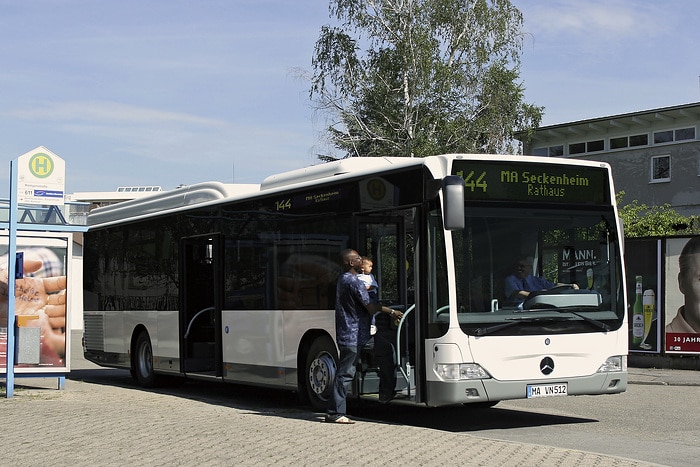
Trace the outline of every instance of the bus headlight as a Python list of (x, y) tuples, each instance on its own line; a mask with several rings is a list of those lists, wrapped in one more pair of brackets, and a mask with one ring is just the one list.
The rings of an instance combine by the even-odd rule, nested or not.
[(442, 379), (446, 381), (470, 380), (477, 379), (486, 379), (491, 377), (490, 374), (479, 365), (474, 363), (465, 364), (435, 364), (435, 373)]
[(620, 372), (627, 371), (627, 356), (611, 356), (598, 368), (597, 373)]

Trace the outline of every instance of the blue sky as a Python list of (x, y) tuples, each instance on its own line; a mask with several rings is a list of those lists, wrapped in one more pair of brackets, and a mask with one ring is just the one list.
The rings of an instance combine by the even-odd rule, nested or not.
[[(308, 86), (297, 70), (310, 70), (313, 48), (322, 25), (330, 23), (327, 1), (319, 0), (0, 0), (0, 153), (6, 162), (0, 164), (0, 197), (8, 196), (9, 162), (41, 144), (66, 161), (66, 192), (109, 191), (125, 185), (159, 185), (166, 189), (208, 180), (258, 184), (268, 175), (318, 163), (316, 154), (325, 148), (319, 136), (323, 121), (309, 105)], [(698, 0), (558, 0), (512, 0), (525, 16), (525, 37), (521, 78), (526, 89), (526, 101), (545, 107), (544, 125), (700, 101), (700, 53), (696, 21), (700, 14)]]

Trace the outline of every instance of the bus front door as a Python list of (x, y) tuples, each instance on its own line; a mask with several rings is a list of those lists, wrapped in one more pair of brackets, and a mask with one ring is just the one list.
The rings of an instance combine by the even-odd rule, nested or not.
[(183, 239), (181, 243), (180, 294), (180, 349), (184, 372), (190, 375), (218, 377), (222, 376), (221, 351), (221, 293), (222, 262), (220, 256), (221, 239), (217, 234)]
[[(414, 303), (413, 268), (415, 247), (412, 220), (415, 216), (413, 209), (399, 212), (393, 211), (390, 215), (361, 217), (357, 219), (356, 228), (357, 249), (360, 255), (370, 257), (373, 261), (373, 273), (378, 284), (378, 298), (381, 304), (408, 312), (406, 320), (402, 322), (400, 331), (395, 323), (391, 323), (391, 339), (395, 341), (393, 345), (400, 367), (397, 379), (397, 391), (404, 391), (411, 395), (411, 387), (415, 388), (411, 368), (415, 367), (414, 346), (415, 341), (412, 312)], [(372, 349), (363, 361), (358, 376), (359, 394), (378, 392), (378, 375), (371, 370), (379, 371), (377, 367), (372, 368)], [(399, 331), (401, 337), (396, 341), (396, 335)]]

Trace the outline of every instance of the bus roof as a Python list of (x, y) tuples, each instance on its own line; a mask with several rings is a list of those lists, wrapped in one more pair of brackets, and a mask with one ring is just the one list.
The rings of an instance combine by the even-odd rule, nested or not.
[(259, 185), (225, 184), (213, 181), (195, 184), (153, 194), (153, 195), (94, 209), (88, 214), (88, 226), (93, 226), (118, 222), (123, 220), (147, 217), (151, 215), (207, 203), (215, 203), (222, 200), (249, 198), (264, 191), (272, 192), (288, 187), (306, 184), (310, 182), (352, 177), (375, 173), (387, 169), (420, 165), (424, 164), (426, 159), (422, 158), (388, 157), (356, 157), (317, 165), (269, 176)]
[(437, 173), (446, 174), (451, 159), (476, 160), (483, 161), (488, 159), (505, 161), (540, 162), (556, 164), (600, 166), (607, 164), (599, 162), (535, 156), (458, 154), (419, 158), (405, 157), (353, 157), (307, 167), (269, 176), (263, 180), (262, 184), (226, 184), (218, 182), (205, 182), (177, 188), (173, 190), (157, 192), (152, 195), (94, 209), (88, 214), (88, 226), (93, 227), (99, 225), (115, 223), (125, 220), (133, 220), (171, 211), (184, 209), (196, 205), (213, 204), (223, 200), (251, 198), (266, 192), (280, 191), (286, 188), (301, 187), (315, 181), (320, 183), (373, 174), (387, 170), (416, 166), (425, 166)]
[(380, 170), (416, 165), (422, 165), (426, 159), (422, 158), (396, 157), (353, 157), (294, 170), (270, 176), (264, 179), (260, 190), (265, 190), (312, 181), (319, 181), (325, 178), (338, 177), (346, 174), (359, 175), (366, 173), (373, 173)]
[(88, 214), (88, 225), (103, 224), (137, 216), (145, 216), (169, 210), (243, 195), (258, 192), (260, 186), (256, 184), (225, 184), (213, 181), (195, 184), (188, 186), (179, 187), (173, 190), (157, 192), (152, 195), (117, 203), (107, 206), (94, 209)]

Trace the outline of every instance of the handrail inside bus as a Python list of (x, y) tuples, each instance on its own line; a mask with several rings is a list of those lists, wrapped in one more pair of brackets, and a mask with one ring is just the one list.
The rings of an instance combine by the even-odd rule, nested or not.
[(396, 355), (398, 365), (402, 375), (406, 381), (407, 389), (407, 395), (410, 399), (411, 395), (410, 372), (410, 366), (407, 361), (406, 370), (401, 363), (401, 347), (400, 343), (401, 337), (401, 331), (403, 324), (407, 317), (409, 313), (415, 309), (415, 304), (413, 304), (404, 312), (402, 317), (399, 321), (397, 330)]
[(184, 335), (184, 339), (186, 340), (187, 339), (194, 321), (201, 315), (206, 312), (215, 310), (215, 307), (208, 307), (203, 309), (196, 313), (190, 321), (188, 325), (187, 329)]

